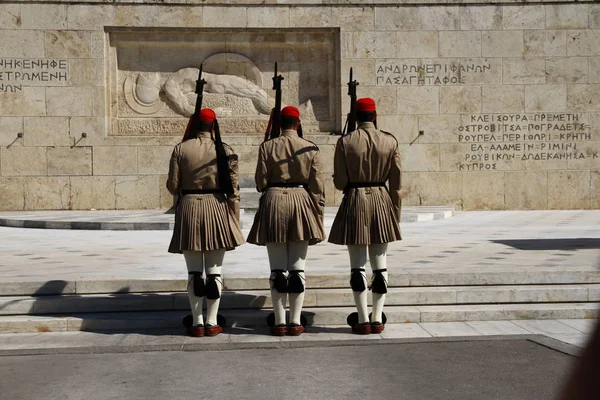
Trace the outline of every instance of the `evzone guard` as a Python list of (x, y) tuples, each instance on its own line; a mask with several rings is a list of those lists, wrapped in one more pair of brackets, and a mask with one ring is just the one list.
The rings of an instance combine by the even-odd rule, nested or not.
[[(175, 222), (172, 239), (168, 251), (172, 253), (183, 253), (188, 271), (188, 281), (187, 290), (193, 317), (184, 319), (188, 334), (192, 336), (216, 336), (223, 330), (224, 320), (218, 313), (222, 287), (222, 268), (225, 252), (241, 245), (244, 241), (239, 222), (239, 211), (238, 165), (237, 158), (230, 146), (222, 142), (218, 122), (214, 111), (209, 108), (200, 110), (203, 83), (207, 83), (201, 77), (201, 68), (196, 91), (198, 97), (194, 114), (190, 117), (182, 143), (175, 146), (171, 156), (167, 186), (170, 193), (179, 196), (175, 216)], [(207, 304), (207, 316), (205, 325), (202, 312), (204, 296)], [(205, 271), (206, 279), (202, 276)]]
[[(347, 132), (337, 141), (334, 158), (334, 184), (337, 189), (343, 191), (344, 195), (331, 229), (328, 241), (335, 244), (346, 245), (349, 253), (351, 272), (350, 284), (358, 313), (349, 314), (348, 321), (353, 333), (360, 334), (380, 333), (384, 330), (386, 319), (383, 309), (388, 285), (388, 275), (386, 261), (388, 243), (402, 239), (399, 226), (401, 207), (401, 171), (400, 156), (397, 141), (393, 135), (377, 129), (376, 120), (377, 115), (375, 100), (368, 98), (356, 99), (355, 87), (358, 83), (350, 78), (350, 94), (352, 98)], [(373, 308), (369, 319), (367, 304), (367, 287), (371, 288), (373, 295)], [(367, 255), (374, 275), (369, 287), (366, 274)], [(354, 129), (353, 122), (358, 121), (358, 127)]]
[[(276, 92), (276, 104), (273, 110), (264, 141), (260, 147), (255, 176), (256, 187), (262, 194), (259, 206), (247, 242), (259, 245), (266, 245), (271, 272), (269, 280), (274, 313), (268, 320), (272, 334), (278, 336), (287, 335), (298, 336), (304, 331), (301, 315), (305, 291), (305, 265), (308, 247), (324, 240), (323, 218), (325, 201), (323, 181), (321, 175), (322, 166), (318, 147), (310, 141), (303, 139), (299, 112), (296, 107), (288, 106), (279, 111), (281, 103), (281, 81), (283, 77), (277, 75), (277, 66), (275, 66), (274, 88)], [(290, 314), (289, 324), (286, 325), (286, 299), (289, 294)]]

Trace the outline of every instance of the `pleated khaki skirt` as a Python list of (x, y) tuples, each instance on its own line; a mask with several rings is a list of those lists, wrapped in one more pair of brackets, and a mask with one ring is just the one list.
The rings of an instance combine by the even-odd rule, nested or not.
[(328, 241), (335, 244), (346, 245), (361, 244), (365, 245), (386, 243), (401, 240), (401, 236), (398, 218), (389, 194), (385, 187), (373, 187), (371, 188), (356, 188), (348, 189), (343, 198), (333, 223), (329, 236)]
[(244, 238), (238, 221), (233, 212), (228, 205), (225, 196), (221, 194), (193, 194), (183, 196), (176, 210), (173, 234), (169, 249), (169, 253), (181, 253), (185, 251), (207, 251), (221, 249), (231, 250), (244, 243)]
[(255, 216), (253, 224), (246, 242), (258, 245), (265, 245), (272, 242), (281, 243), (308, 240), (310, 246), (323, 241), (325, 237), (322, 219), (319, 215), (316, 207), (305, 188), (284, 188), (274, 187), (266, 190), (261, 197), (259, 208)]

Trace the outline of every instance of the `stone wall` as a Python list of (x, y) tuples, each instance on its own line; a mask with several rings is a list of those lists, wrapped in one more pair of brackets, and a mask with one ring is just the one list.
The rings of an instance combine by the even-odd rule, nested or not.
[[(172, 198), (164, 188), (170, 152), (181, 136), (186, 119), (165, 101), (163, 89), (156, 90), (156, 109), (143, 101), (133, 104), (126, 89), (141, 75), (150, 80), (162, 73), (161, 84), (173, 74), (220, 54), (229, 66), (231, 54), (243, 56), (245, 77), (271, 95), (270, 84), (273, 60), (281, 63), (287, 103), (298, 105), (312, 98), (314, 109), (309, 136), (323, 151), (329, 205), (340, 203), (331, 181), (333, 150), (337, 137), (328, 133), (341, 129), (348, 104), (345, 84), (349, 67), (353, 67), (360, 97), (369, 96), (377, 100), (380, 127), (395, 134), (402, 148), (404, 205), (454, 205), (463, 209), (587, 209), (600, 207), (600, 5), (585, 2), (541, 3), (466, 1), (436, 5), (371, 2), (367, 5), (321, 1), (270, 1), (257, 6), (243, 0), (220, 6), (219, 1), (88, 1), (84, 4), (66, 0), (0, 3), (0, 210), (73, 209), (129, 209), (170, 207)], [(250, 107), (247, 99), (208, 97), (211, 102), (248, 113), (243, 121), (225, 118), (226, 140), (239, 153), (242, 177), (250, 183), (266, 117)], [(241, 75), (237, 69), (217, 72)], [(148, 134), (147, 125), (160, 127)], [(156, 112), (161, 100), (168, 106)]]

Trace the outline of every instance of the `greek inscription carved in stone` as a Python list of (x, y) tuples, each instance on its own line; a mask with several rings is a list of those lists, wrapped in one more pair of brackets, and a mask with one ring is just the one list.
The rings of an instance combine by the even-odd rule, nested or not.
[(377, 85), (441, 85), (465, 85), (465, 75), (476, 73), (485, 73), (491, 69), (490, 63), (486, 62), (467, 62), (451, 61), (429, 62), (420, 63), (416, 61), (407, 60), (403, 62), (382, 62), (376, 66), (376, 81)]
[(474, 115), (469, 116), (468, 121), (457, 128), (457, 138), (459, 143), (469, 145), (462, 161), (457, 164), (457, 170), (462, 171), (471, 171), (494, 170), (498, 169), (498, 162), (523, 161), (581, 160), (599, 158), (599, 152), (582, 146), (585, 142), (593, 140), (589, 125), (584, 122), (581, 114), (565, 113), (539, 113), (535, 114), (496, 114)]
[(15, 93), (21, 91), (24, 86), (50, 86), (56, 83), (68, 81), (68, 64), (67, 60), (61, 59), (24, 59), (0, 58), (0, 93)]

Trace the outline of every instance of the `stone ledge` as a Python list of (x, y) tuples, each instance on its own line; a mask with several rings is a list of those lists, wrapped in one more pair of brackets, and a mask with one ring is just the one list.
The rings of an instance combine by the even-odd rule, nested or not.
[[(44, 212), (0, 212), (0, 226), (20, 228), (49, 229), (92, 230), (117, 230), (121, 231), (154, 230), (172, 230), (174, 225), (174, 217), (172, 213), (166, 210), (132, 211), (114, 211), (66, 211)], [(431, 221), (450, 218), (455, 214), (454, 207), (405, 207), (402, 211), (402, 223)], [(246, 213), (242, 213), (240, 224), (243, 229), (247, 229), (251, 227), (254, 215), (253, 208), (249, 208)], [(325, 218), (325, 227), (330, 228), (337, 209), (336, 207), (326, 207)]]
[[(106, 354), (167, 351), (217, 351), (251, 349), (264, 349), (317, 348), (324, 347), (395, 344), (478, 341), (530, 341), (551, 349), (577, 357), (584, 343), (573, 343), (551, 334), (548, 336), (521, 329), (513, 321), (505, 321), (506, 331), (499, 330), (479, 332), (480, 336), (470, 336), (457, 335), (456, 323), (438, 323), (440, 334), (433, 336), (420, 324), (388, 324), (385, 331), (380, 335), (359, 336), (350, 334), (346, 327), (319, 327), (298, 337), (271, 337), (266, 327), (250, 329), (246, 328), (231, 328), (217, 337), (207, 341), (187, 337), (181, 334), (181, 329), (153, 330), (109, 335), (91, 332), (72, 332), (41, 336), (36, 334), (13, 334), (3, 335), (0, 342), (0, 355), (8, 356), (75, 354)], [(572, 334), (586, 337), (584, 333)]]
[[(389, 306), (385, 311), (390, 324), (400, 323), (476, 321), (503, 321), (529, 319), (593, 319), (598, 317), (598, 303), (559, 303), (557, 304), (530, 304), (451, 306)], [(187, 311), (154, 311), (146, 312), (95, 313), (46, 317), (36, 316), (0, 316), (0, 334), (5, 333), (88, 331), (134, 331), (142, 329), (173, 329), (182, 327), (182, 319), (187, 315)], [(352, 307), (331, 308), (304, 308), (302, 314), (306, 317), (308, 326), (326, 326), (330, 325), (345, 326), (347, 315), (356, 309)], [(227, 327), (263, 326), (269, 310), (223, 310), (223, 315), (227, 320)], [(370, 335), (374, 339), (380, 336)]]
[[(120, 5), (141, 5), (146, 4), (172, 6), (173, 5), (212, 5), (235, 6), (258, 6), (271, 5), (292, 6), (299, 5), (308, 6), (331, 5), (356, 5), (360, 6), (369, 5), (389, 6), (406, 5), (418, 6), (421, 5), (434, 6), (438, 5), (491, 4), (499, 5), (506, 4), (517, 4), (530, 5), (532, 1), (524, 0), (439, 0), (435, 1), (429, 0), (328, 0), (85, 0), (85, 2), (78, 0), (21, 0), (17, 3), (52, 3), (75, 4), (97, 4)], [(562, 0), (541, 0), (534, 4), (573, 3), (580, 4), (594, 4), (594, 1)]]
[[(600, 301), (600, 274), (595, 267), (570, 267), (558, 271), (555, 267), (523, 270), (523, 267), (508, 267), (487, 272), (478, 270), (459, 272), (449, 272), (447, 267), (431, 269), (426, 273), (433, 279), (425, 279), (422, 275), (419, 280), (410, 280), (411, 270), (394, 271), (389, 274), (390, 287), (416, 292), (427, 289), (441, 290), (445, 287), (457, 292), (462, 287), (464, 294), (468, 291), (490, 296), (494, 290), (503, 290), (523, 286), (530, 292), (543, 287), (576, 287), (587, 291), (589, 301)], [(21, 281), (12, 278), (0, 283), (0, 297), (28, 297), (72, 295), (82, 296), (116, 294), (124, 295), (137, 293), (152, 294), (172, 292), (182, 292), (186, 290), (187, 280), (170, 278), (144, 279), (116, 279), (98, 277), (92, 280), (82, 278), (78, 280)], [(233, 292), (264, 291), (269, 290), (268, 278), (262, 273), (251, 275), (241, 275), (227, 272), (224, 276), (224, 291)], [(316, 273), (310, 275), (307, 284), (307, 290), (334, 289), (348, 290), (348, 279), (345, 273)]]
[[(491, 304), (589, 302), (600, 302), (600, 284), (588, 285), (524, 285), (488, 287), (482, 286), (428, 287), (389, 288), (386, 300), (386, 306), (463, 305), (467, 304), (480, 305)], [(142, 293), (119, 293), (86, 295), (24, 296), (16, 297), (0, 296), (0, 315), (32, 315), (136, 311), (184, 311), (189, 309), (189, 300), (183, 284), (178, 292)], [(272, 304), (269, 290), (240, 291), (225, 291), (222, 294), (220, 310), (241, 309), (272, 309)], [(347, 288), (341, 289), (307, 289), (303, 307), (349, 307), (354, 305), (352, 294)]]

